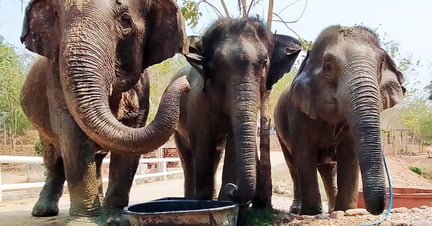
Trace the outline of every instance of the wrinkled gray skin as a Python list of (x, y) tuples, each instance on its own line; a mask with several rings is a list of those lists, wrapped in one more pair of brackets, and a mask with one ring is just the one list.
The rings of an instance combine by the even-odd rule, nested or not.
[[(176, 77), (186, 74), (191, 87), (190, 92), (181, 99), (181, 106), (180, 121), (174, 134), (176, 144), (180, 154), (185, 178), (185, 197), (199, 199), (212, 199), (214, 194), (214, 175), (224, 149), (226, 150), (223, 173), (222, 189), (219, 193), (219, 199), (230, 200), (243, 204), (249, 202), (255, 194), (256, 178), (256, 148), (257, 114), (260, 104), (262, 92), (271, 87), (284, 73), (289, 72), (301, 48), (300, 43), (292, 37), (268, 33), (261, 22), (252, 18), (247, 19), (221, 19), (216, 22), (206, 31), (202, 37), (190, 37), (190, 53), (185, 56), (192, 66), (186, 66), (178, 72)], [(228, 183), (235, 186), (225, 187)]]
[[(34, 63), (27, 77), (21, 93), (21, 104), (25, 113), (37, 129), (44, 149), (44, 160), (47, 170), (47, 177), (39, 199), (32, 211), (32, 216), (53, 216), (58, 214), (58, 201), (62, 193), (63, 184), (67, 179), (70, 196), (70, 224), (88, 222), (104, 225), (108, 222), (115, 222), (119, 224), (129, 224), (121, 216), (122, 208), (128, 204), (130, 187), (136, 170), (140, 154), (149, 152), (163, 144), (173, 132), (179, 115), (178, 103), (182, 94), (188, 90), (188, 84), (185, 77), (177, 79), (166, 91), (154, 121), (144, 128), (148, 112), (149, 84), (145, 68), (172, 56), (182, 50), (184, 40), (183, 20), (175, 3), (169, 0), (149, 1), (144, 0), (116, 1), (103, 0), (85, 1), (32, 0), (27, 8), (21, 39), (28, 49), (41, 55)], [(108, 149), (112, 151), (108, 189), (103, 201), (100, 165)]]
[(402, 100), (405, 90), (402, 86), (403, 77), (388, 54), (380, 46), (376, 34), (363, 27), (349, 27), (331, 26), (322, 31), (308, 54), (290, 87), (286, 89), (280, 97), (274, 111), (274, 116), (277, 134), (294, 183), (294, 200), (291, 206), (291, 212), (305, 214), (317, 214), (322, 212), (322, 208), (317, 179), (317, 168), (322, 177), (329, 202), (329, 211), (350, 209), (357, 206), (359, 168), (361, 172), (364, 195), (367, 210), (373, 214), (380, 214), (385, 206), (385, 184), (380, 134), (380, 111), (393, 106)]

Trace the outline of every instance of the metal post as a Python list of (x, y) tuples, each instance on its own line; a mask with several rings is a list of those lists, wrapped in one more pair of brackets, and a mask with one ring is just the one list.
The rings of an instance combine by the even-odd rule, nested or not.
[(162, 168), (161, 168), (163, 175), (163, 180), (167, 180), (167, 163), (164, 159), (162, 162)]
[[(163, 148), (161, 147), (159, 147), (157, 151), (156, 158), (161, 159), (163, 158)], [(157, 165), (159, 174), (164, 172), (164, 166), (163, 162), (159, 162)], [(160, 175), (159, 180), (165, 180), (165, 177)]]

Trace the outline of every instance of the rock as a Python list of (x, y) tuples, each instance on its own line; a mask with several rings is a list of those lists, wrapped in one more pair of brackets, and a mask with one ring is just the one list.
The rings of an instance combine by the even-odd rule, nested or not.
[(412, 212), (422, 212), (425, 210), (415, 207), (410, 210)]
[(317, 215), (313, 218), (315, 219), (322, 220), (330, 220), (330, 214), (326, 214), (325, 213)]
[(409, 211), (409, 209), (405, 207), (401, 207), (397, 208), (393, 208), (391, 211), (391, 213), (405, 213)]
[(407, 226), (409, 225), (407, 221), (403, 220), (392, 220), (391, 223), (392, 226)]
[(282, 217), (282, 222), (285, 224), (290, 222), (294, 220), (294, 218), (295, 220), (297, 215), (289, 213), (285, 215)]
[(411, 224), (411, 226), (428, 226), (432, 225), (432, 221), (428, 221), (423, 220), (419, 221), (416, 221)]
[(366, 215), (370, 213), (365, 209), (361, 208), (356, 208), (358, 209), (349, 209), (345, 211), (345, 215), (348, 216), (353, 216)]
[(432, 207), (428, 207), (424, 208), (424, 211), (427, 212), (432, 212)]
[(315, 215), (301, 215), (297, 217), (296, 218), (296, 219), (301, 220), (314, 219), (315, 217)]
[(342, 218), (345, 214), (345, 212), (343, 211), (334, 211), (330, 213), (330, 218), (337, 219), (338, 219)]

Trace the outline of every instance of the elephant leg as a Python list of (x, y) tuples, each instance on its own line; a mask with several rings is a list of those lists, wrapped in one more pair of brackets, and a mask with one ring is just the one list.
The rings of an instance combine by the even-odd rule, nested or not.
[(41, 141), (43, 149), (43, 157), (47, 175), (46, 174), (45, 183), (40, 193), (39, 198), (33, 208), (32, 213), (33, 216), (42, 217), (54, 216), (58, 215), (59, 210), (58, 206), (58, 202), (62, 194), (65, 180), (65, 176), (64, 172), (63, 161), (60, 155), (60, 151), (51, 144), (41, 137)]
[(139, 163), (140, 155), (127, 155), (111, 152), (110, 163), (109, 178), (109, 182), (106, 194), (103, 205), (105, 211), (110, 214), (117, 214), (121, 213), (124, 207), (128, 205), (129, 201), (129, 194), (132, 183)]
[(95, 154), (98, 148), (94, 142), (88, 139), (86, 135), (69, 115), (53, 114), (58, 116), (61, 120), (57, 120), (58, 132), (59, 139), (63, 160), (65, 173), (68, 184), (68, 188), (70, 195), (70, 208), (69, 212), (72, 217), (71, 221), (74, 221), (76, 217), (96, 217), (102, 215), (102, 211), (99, 198), (99, 192), (100, 182), (97, 177), (96, 169)]
[(194, 174), (195, 189), (194, 198), (198, 199), (207, 200), (212, 199), (214, 194), (215, 185), (214, 184), (215, 171), (213, 166), (214, 162), (218, 155), (216, 148), (216, 144), (208, 137), (200, 137), (196, 140), (193, 154)]
[(102, 174), (102, 163), (104, 158), (107, 154), (107, 152), (105, 151), (99, 151), (95, 156), (96, 168), (96, 172), (97, 180), (99, 181), (100, 185), (98, 189), (99, 193), (99, 198), (102, 203), (104, 195), (103, 193), (103, 189)]
[(194, 186), (193, 171), (194, 173), (193, 166), (193, 161), (191, 149), (186, 145), (185, 140), (181, 138), (181, 135), (176, 132), (174, 134), (174, 138), (181, 162), (184, 175), (184, 196), (187, 198), (193, 198), (194, 194), (194, 190), (195, 184)]
[(335, 206), (335, 210), (345, 210), (355, 208), (357, 207), (358, 192), (359, 172), (359, 165), (356, 156), (353, 143), (350, 139), (342, 143), (338, 148), (336, 157), (337, 161), (337, 185), (338, 189)]
[(332, 212), (334, 210), (335, 206), (337, 192), (336, 177), (336, 163), (326, 163), (322, 164), (318, 164), (318, 170), (321, 176), (327, 196), (328, 202), (328, 212)]
[(232, 200), (233, 197), (229, 197), (233, 194), (226, 194), (226, 192), (224, 189), (226, 184), (230, 183), (234, 184), (238, 186), (237, 170), (236, 168), (238, 164), (236, 162), (235, 143), (232, 135), (231, 133), (228, 137), (226, 144), (224, 162), (222, 176), (222, 181), (221, 188), (220, 190), (218, 199), (221, 200)]
[(316, 161), (317, 155), (316, 150), (312, 148), (307, 145), (300, 145), (302, 146), (293, 147), (294, 158), (293, 165), (294, 171), (298, 173), (298, 177), (300, 182), (301, 194), (301, 213), (307, 215), (314, 215), (322, 213), (322, 206), (317, 177), (317, 166), (316, 168), (317, 160)]
[(291, 153), (288, 148), (283, 141), (282, 142), (280, 137), (278, 136), (284, 156), (286, 162), (289, 169), (290, 174), (293, 184), (293, 199), (292, 203), (290, 207), (290, 211), (291, 213), (300, 214), (301, 212), (301, 195), (300, 182), (298, 176), (298, 172), (294, 170), (293, 160), (292, 157)]

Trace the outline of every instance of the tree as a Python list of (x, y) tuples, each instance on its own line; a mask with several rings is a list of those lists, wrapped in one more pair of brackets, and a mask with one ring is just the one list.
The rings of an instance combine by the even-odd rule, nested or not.
[(432, 99), (432, 83), (424, 88), (428, 91), (430, 95), (425, 95), (423, 88), (418, 85), (422, 83), (418, 79), (419, 68), (424, 66), (419, 60), (415, 60), (410, 54), (403, 54), (398, 42), (393, 40), (385, 33), (380, 40), (383, 47), (390, 56), (395, 62), (399, 70), (404, 74), (405, 84), (403, 84), (407, 90), (403, 103), (401, 103), (399, 107), (395, 107), (392, 111), (397, 111), (397, 114), (392, 114), (393, 116), (397, 115), (397, 123), (406, 127), (414, 137), (423, 141), (430, 142), (432, 141), (432, 106), (428, 99), (428, 98)]
[(415, 98), (414, 100), (410, 101), (404, 105), (400, 112), (400, 119), (403, 125), (404, 125), (412, 132), (413, 136), (421, 140), (426, 141), (429, 143), (432, 141), (432, 109), (431, 107), (424, 98)]
[(186, 61), (183, 56), (179, 55), (175, 55), (175, 56), (164, 61), (158, 64), (152, 66), (147, 69), (149, 74), (150, 82), (150, 109), (148, 119), (148, 121), (152, 121), (156, 114), (157, 108), (159, 104), (161, 96), (170, 82), (175, 73), (182, 67), (186, 65)]
[(4, 39), (0, 35), (0, 113), (0, 119), (1, 123), (0, 127), (6, 136), (9, 139), (15, 149), (16, 137), (21, 134), (30, 127), (30, 123), (22, 111), (19, 102), (20, 91), (24, 81), (24, 69), (20, 62), (20, 56), (17, 55), (14, 49), (9, 45), (5, 43)]

